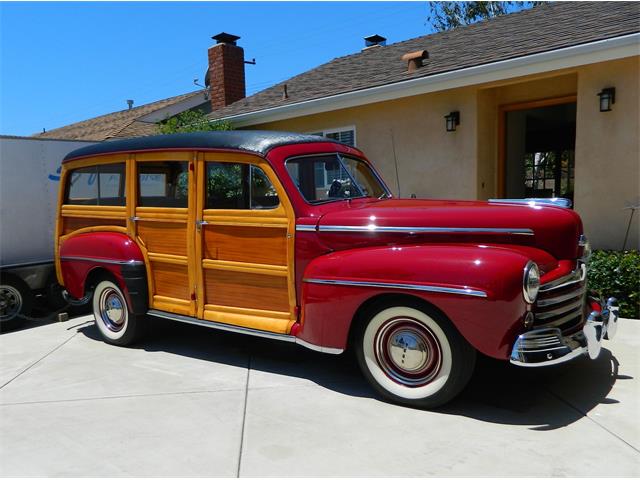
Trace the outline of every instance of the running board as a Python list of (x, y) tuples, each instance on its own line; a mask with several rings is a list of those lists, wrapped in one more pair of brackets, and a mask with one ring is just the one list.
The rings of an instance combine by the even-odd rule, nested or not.
[(193, 317), (150, 309), (146, 314), (153, 316), (180, 322), (231, 332), (255, 336), (292, 343), (295, 343), (315, 351), (332, 354), (339, 354), (343, 352), (343, 349), (324, 347), (309, 343), (294, 336), (259, 330), (211, 321), (198, 319)]

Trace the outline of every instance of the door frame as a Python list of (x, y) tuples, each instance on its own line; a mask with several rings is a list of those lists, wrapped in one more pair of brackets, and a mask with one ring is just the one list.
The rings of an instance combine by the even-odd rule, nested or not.
[(498, 105), (498, 145), (497, 184), (496, 194), (497, 198), (503, 198), (506, 190), (506, 114), (511, 111), (524, 110), (571, 103), (577, 103), (577, 94), (573, 94), (559, 97), (554, 97), (537, 100)]
[[(273, 168), (266, 159), (243, 152), (199, 152), (196, 164), (196, 202), (193, 218), (193, 223), (205, 221), (201, 228), (194, 228), (194, 250), (193, 263), (196, 275), (196, 315), (198, 319), (259, 330), (287, 334), (297, 319), (297, 307), (295, 277), (295, 212), (285, 189)], [(287, 279), (288, 312), (277, 312), (241, 307), (228, 307), (206, 303), (204, 255), (203, 245), (205, 229), (216, 225), (281, 228), (285, 231), (286, 253), (286, 265), (281, 267), (249, 264), (239, 265), (244, 262), (219, 261), (216, 263), (238, 263), (235, 267), (228, 265), (229, 270), (240, 270), (248, 273), (257, 269), (256, 273), (279, 270), (279, 275)], [(237, 163), (257, 166), (263, 171), (272, 184), (278, 196), (280, 203), (276, 209), (205, 209), (206, 185), (207, 175), (206, 166), (208, 162)], [(226, 270), (223, 265), (219, 265), (211, 270)], [(274, 216), (275, 210), (279, 210), (283, 215)], [(210, 305), (209, 309), (204, 307)]]
[[(127, 208), (128, 208), (128, 232), (140, 249), (145, 260), (149, 303), (149, 308), (184, 315), (195, 316), (196, 308), (195, 288), (196, 284), (196, 273), (191, 261), (194, 257), (194, 242), (196, 193), (195, 189), (196, 179), (195, 164), (197, 157), (197, 153), (189, 150), (181, 150), (168, 152), (140, 152), (130, 155), (128, 171), (129, 177)], [(172, 259), (173, 254), (152, 254), (154, 258), (150, 258), (147, 246), (139, 235), (139, 225), (141, 221), (180, 223), (185, 224), (186, 246), (186, 263), (188, 282), (189, 299), (179, 299), (171, 297), (158, 297), (152, 267), (152, 261), (159, 261), (167, 264), (176, 263), (177, 259)], [(166, 162), (186, 162), (188, 166), (188, 196), (186, 208), (163, 207), (142, 207), (138, 205), (138, 166), (143, 163)], [(185, 265), (180, 258), (179, 265)], [(143, 209), (142, 216), (139, 209)], [(181, 210), (177, 215), (176, 210)]]

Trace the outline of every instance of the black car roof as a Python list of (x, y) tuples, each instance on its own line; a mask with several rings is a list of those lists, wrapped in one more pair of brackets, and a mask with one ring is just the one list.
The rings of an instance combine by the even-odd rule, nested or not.
[(314, 135), (308, 135), (288, 132), (245, 130), (235, 130), (233, 131), (219, 131), (184, 133), (141, 137), (115, 141), (108, 141), (80, 148), (71, 152), (64, 158), (63, 163), (77, 158), (114, 153), (150, 150), (177, 149), (228, 149), (245, 151), (265, 156), (270, 150), (276, 147), (292, 144), (321, 142), (340, 143), (334, 140)]

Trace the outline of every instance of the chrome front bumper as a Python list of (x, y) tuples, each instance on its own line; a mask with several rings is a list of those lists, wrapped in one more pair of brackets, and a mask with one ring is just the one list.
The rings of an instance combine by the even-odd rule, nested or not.
[(569, 336), (563, 336), (560, 328), (542, 328), (529, 331), (519, 336), (515, 342), (510, 358), (510, 363), (520, 366), (529, 367), (540, 367), (563, 363), (586, 354), (592, 359), (596, 359), (600, 353), (603, 339), (611, 340), (616, 332), (619, 313), (619, 308), (615, 298), (610, 298), (602, 307), (601, 311), (592, 310), (581, 331), (575, 333)]

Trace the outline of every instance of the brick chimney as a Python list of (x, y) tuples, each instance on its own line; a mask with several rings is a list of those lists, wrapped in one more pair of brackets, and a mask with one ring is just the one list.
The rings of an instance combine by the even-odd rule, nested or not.
[(245, 87), (244, 54), (243, 48), (237, 46), (236, 42), (240, 37), (222, 32), (212, 37), (217, 43), (208, 49), (208, 76), (206, 84), (210, 85), (210, 100), (213, 111), (219, 109), (245, 97), (246, 95)]

